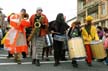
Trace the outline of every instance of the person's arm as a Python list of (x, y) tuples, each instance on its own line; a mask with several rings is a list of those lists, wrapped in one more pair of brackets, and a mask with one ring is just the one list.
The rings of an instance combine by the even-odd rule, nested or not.
[(71, 33), (70, 35), (72, 28), (70, 28), (68, 33), (68, 37), (71, 38)]
[(46, 16), (42, 14), (42, 22), (41, 27), (44, 29), (48, 28), (48, 20)]
[(70, 27), (66, 22), (65, 26), (66, 30)]
[(82, 31), (80, 27), (78, 27), (78, 34), (81, 38), (81, 33)]
[(26, 20), (22, 19), (21, 21), (21, 25), (24, 27), (30, 27), (30, 22)]
[(95, 40), (99, 40), (99, 37), (97, 33), (96, 27), (94, 27), (94, 28)]
[(29, 20), (30, 22), (30, 27), (34, 27), (34, 20), (33, 22), (34, 15), (32, 15)]
[(48, 25), (48, 20), (46, 16), (44, 14), (44, 23), (47, 27)]

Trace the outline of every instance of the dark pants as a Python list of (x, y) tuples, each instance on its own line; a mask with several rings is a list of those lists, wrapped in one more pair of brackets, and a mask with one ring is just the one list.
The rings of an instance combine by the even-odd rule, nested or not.
[(108, 49), (106, 49), (107, 57), (108, 59)]
[(65, 60), (66, 58), (65, 59), (65, 54), (66, 50), (64, 49), (62, 49), (61, 54), (61, 60)]
[(59, 62), (61, 59), (63, 46), (63, 42), (54, 40), (53, 49), (54, 47), (54, 56), (55, 62)]
[(108, 65), (108, 49), (106, 49), (107, 57), (106, 56), (105, 61)]
[(49, 51), (51, 47), (44, 47), (42, 53), (42, 57), (43, 59), (46, 51), (46, 57), (50, 56), (49, 55)]

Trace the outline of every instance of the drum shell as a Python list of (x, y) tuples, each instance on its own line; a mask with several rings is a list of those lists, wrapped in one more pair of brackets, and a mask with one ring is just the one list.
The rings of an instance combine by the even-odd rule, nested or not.
[(68, 44), (69, 56), (72, 60), (72, 58), (77, 59), (82, 59), (86, 58), (86, 54), (83, 42), (82, 38), (78, 37), (74, 38), (72, 38), (68, 40)]
[(93, 42), (95, 43), (91, 44), (91, 46), (92, 54), (93, 58), (100, 59), (104, 59), (107, 55), (106, 54), (106, 50), (105, 52), (104, 46), (102, 41), (97, 41), (97, 42), (96, 44), (94, 40)]
[(45, 45), (43, 46), (48, 47), (49, 47), (53, 45), (53, 41), (52, 34), (48, 34), (46, 35), (45, 36)]

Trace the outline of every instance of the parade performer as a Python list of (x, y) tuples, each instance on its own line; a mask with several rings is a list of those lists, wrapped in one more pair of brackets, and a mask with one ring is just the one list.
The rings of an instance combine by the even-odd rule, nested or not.
[[(7, 33), (11, 27), (10, 24), (10, 16), (14, 15), (16, 13), (11, 13), (7, 18), (8, 24), (7, 31)], [(13, 54), (10, 54), (13, 52), (9, 51), (8, 50), (8, 54), (7, 58), (9, 58), (13, 57)], [(8, 29), (9, 26), (10, 28)]]
[[(71, 28), (69, 30), (68, 35), (69, 39), (75, 38), (77, 38), (77, 36), (80, 40), (81, 37), (81, 36), (80, 24), (81, 24), (79, 21), (76, 21), (71, 24)], [(73, 67), (78, 67), (78, 66), (77, 62), (75, 58), (72, 58), (72, 63)], [(81, 47), (81, 45), (80, 44), (76, 43), (78, 44), (70, 44), (73, 45), (73, 48), (79, 48), (74, 46), (76, 45), (80, 45), (79, 47)], [(74, 54), (73, 52), (72, 54)], [(75, 39), (73, 39), (73, 40), (74, 40)], [(78, 40), (78, 42), (79, 42), (79, 41)], [(76, 53), (77, 53), (77, 52), (76, 51)], [(79, 37), (80, 37), (80, 38), (79, 38)]]
[(47, 33), (48, 29), (47, 31), (48, 25), (48, 20), (46, 16), (46, 15), (43, 14), (42, 12), (43, 12), (42, 8), (39, 7), (38, 9), (37, 7), (36, 14), (33, 14), (30, 18), (30, 22), (32, 29), (31, 33), (28, 38), (28, 41), (31, 41), (32, 49), (32, 64), (37, 64), (35, 65), (40, 66), (40, 61), (41, 57), (40, 57), (42, 54), (42, 50), (44, 46), (45, 42), (44, 36), (45, 38), (45, 36), (48, 32)]
[(8, 23), (10, 24), (10, 16), (14, 15), (16, 13), (11, 13), (7, 18)]
[(82, 29), (82, 35), (84, 42), (87, 56), (86, 60), (88, 65), (88, 66), (92, 66), (92, 52), (91, 51), (90, 44), (92, 40), (99, 40), (99, 39), (96, 28), (92, 23), (93, 17), (89, 16), (87, 16), (86, 19), (86, 23), (84, 27)]
[[(69, 27), (66, 23), (64, 17), (65, 16), (61, 13), (59, 13), (56, 18), (56, 19), (53, 24), (52, 30), (51, 31), (53, 34), (53, 41), (54, 55), (54, 59), (55, 61), (54, 66), (58, 66), (60, 63), (61, 57), (63, 57), (62, 54), (63, 50), (62, 52), (64, 45), (64, 43), (66, 39), (65, 33), (66, 35), (66, 31)], [(62, 38), (63, 36), (63, 40)]]
[(3, 13), (0, 9), (0, 25), (2, 29), (3, 33), (3, 36), (6, 29), (6, 25), (5, 21), (6, 15), (4, 14)]
[(101, 26), (97, 26), (97, 32), (100, 40), (104, 39), (103, 38), (104, 32), (102, 27)]
[(26, 36), (25, 27), (29, 27), (30, 26), (30, 22), (28, 21), (26, 21), (28, 20), (24, 18), (24, 15), (26, 15), (24, 11), (26, 10), (24, 9), (22, 9), (20, 13), (21, 14), (15, 14), (10, 17), (10, 24), (12, 27), (7, 33), (4, 41), (4, 45), (7, 50), (11, 51), (11, 54), (16, 54), (14, 55), (15, 57), (15, 61), (19, 64), (21, 64), (21, 54), (22, 52), (26, 52), (27, 55), (28, 53), (28, 48), (26, 40)]
[(105, 57), (104, 60), (104, 64), (108, 65), (108, 29), (107, 27), (104, 31), (104, 38), (103, 42), (104, 40), (104, 45), (107, 55), (106, 59)]

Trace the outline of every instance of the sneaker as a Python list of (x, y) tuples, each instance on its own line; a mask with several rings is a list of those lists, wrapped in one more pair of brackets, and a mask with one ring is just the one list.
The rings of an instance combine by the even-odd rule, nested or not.
[(32, 62), (32, 64), (36, 64), (36, 59), (33, 59)]
[(102, 62), (106, 65), (108, 65), (108, 63), (105, 61)]

